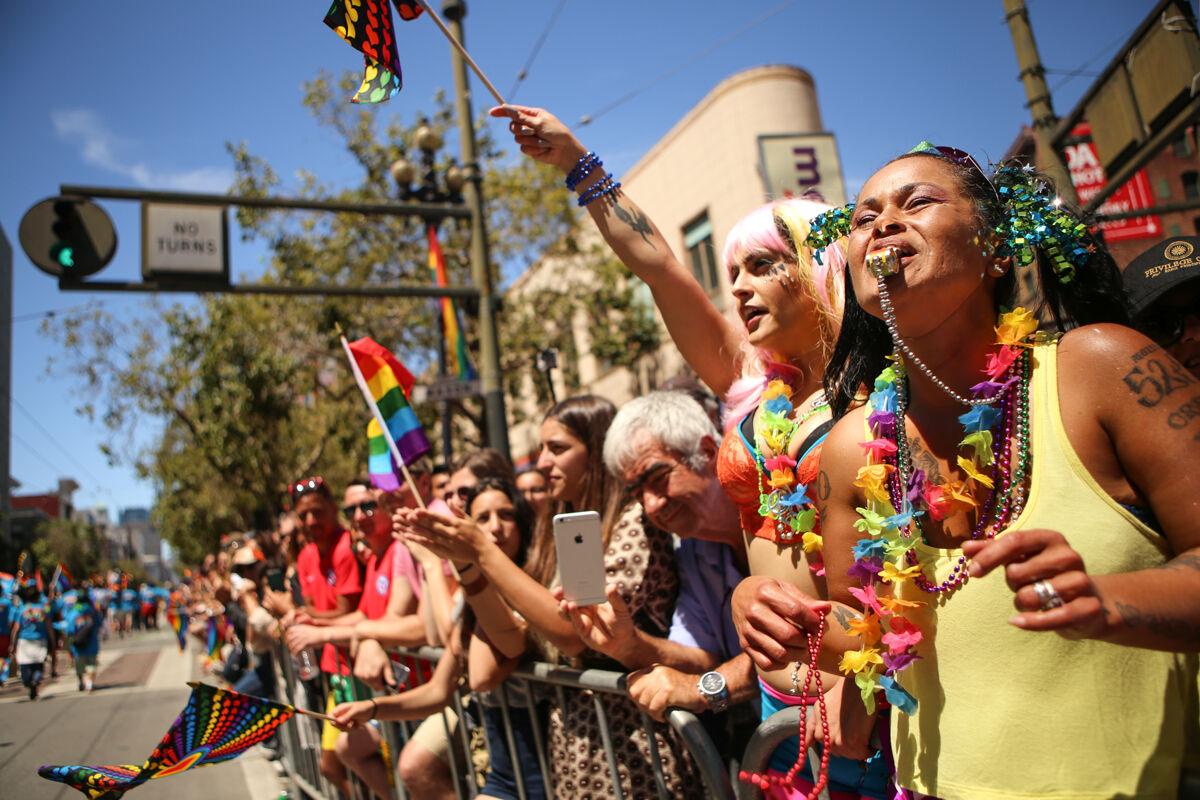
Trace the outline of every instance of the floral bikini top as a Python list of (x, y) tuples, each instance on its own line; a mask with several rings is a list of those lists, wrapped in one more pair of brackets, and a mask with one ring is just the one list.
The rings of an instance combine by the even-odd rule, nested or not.
[[(723, 436), (717, 459), (717, 476), (724, 490), (738, 508), (742, 530), (748, 534), (782, 544), (804, 543), (806, 552), (814, 552), (820, 545), (819, 529), (809, 496), (796, 498), (795, 494), (804, 494), (816, 479), (822, 445), (833, 425), (833, 420), (827, 421), (811, 432), (802, 442), (794, 468), (772, 471), (771, 466), (784, 467), (789, 465), (775, 463), (775, 458), (765, 459), (754, 443), (753, 416), (752, 412)], [(791, 485), (783, 487), (785, 503), (790, 496), (800, 502), (795, 508), (811, 512), (811, 516), (792, 513), (793, 525), (782, 525), (781, 515), (769, 513), (764, 490), (773, 486), (772, 477), (781, 472), (790, 473)]]

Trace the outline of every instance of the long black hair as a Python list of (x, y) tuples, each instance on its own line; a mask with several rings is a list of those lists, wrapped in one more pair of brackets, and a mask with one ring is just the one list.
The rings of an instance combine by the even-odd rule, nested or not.
[[(1073, 280), (1061, 284), (1053, 271), (1051, 257), (1039, 247), (1035, 247), (1036, 283), (1035, 316), (1045, 320), (1048, 314), (1056, 330), (1063, 332), (1077, 326), (1102, 322), (1128, 324), (1130, 317), (1119, 270), (1103, 243), (1088, 231), (1081, 242), (1089, 249), (1086, 260), (1077, 265)], [(824, 385), (835, 418), (840, 418), (853, 406), (864, 388), (870, 389), (875, 378), (884, 368), (893, 345), (885, 323), (867, 313), (854, 296), (849, 264), (844, 274), (845, 286), (844, 314), (840, 334), (824, 373)], [(982, 229), (993, 230), (1004, 222), (1008, 213), (990, 179), (970, 163), (962, 163), (936, 152), (921, 151), (902, 155), (892, 161), (915, 157), (938, 158), (949, 165), (962, 190), (973, 199)], [(1020, 268), (1015, 265), (997, 282), (995, 294), (997, 308), (1014, 303), (1018, 288), (1014, 273)], [(1044, 182), (1053, 192), (1053, 181), (1044, 174), (1033, 172), (1030, 179)], [(1078, 208), (1069, 205), (1068, 210), (1079, 219), (1086, 221)]]

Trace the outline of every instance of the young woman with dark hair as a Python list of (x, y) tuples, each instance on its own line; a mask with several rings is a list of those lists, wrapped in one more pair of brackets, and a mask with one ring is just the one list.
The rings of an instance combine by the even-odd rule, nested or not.
[[(601, 515), (607, 583), (617, 584), (637, 627), (653, 635), (666, 637), (679, 588), (671, 535), (648, 524), (638, 503), (624, 503), (622, 488), (603, 464), (603, 443), (616, 410), (609, 401), (591, 395), (564, 400), (550, 409), (542, 424), (538, 467), (548, 478), (553, 512), (595, 510)], [(527, 623), (542, 660), (563, 661), (578, 666), (621, 670), (621, 666), (586, 648), (569, 620), (559, 615), (558, 604), (550, 591), (557, 581), (557, 558), (548, 515), (541, 518), (536, 527), (525, 569), (519, 567), (475, 527), (446, 525), (429, 512), (405, 511), (410, 530), (405, 537), (456, 563), (464, 585), (492, 585)], [(600, 722), (591, 693), (570, 693), (564, 707), (551, 709), (549, 745), (554, 791), (558, 797), (615, 797), (600, 733)], [(601, 695), (625, 797), (649, 797), (656, 792), (648, 734), (639, 710), (625, 697)], [(685, 797), (700, 785), (686, 780), (687, 763), (679, 745), (661, 724), (653, 728), (670, 792)]]
[[(1196, 657), (1200, 644), (1200, 528), (1194, 506), (1200, 491), (1200, 424), (1177, 425), (1176, 408), (1200, 402), (1200, 383), (1150, 340), (1118, 324), (1125, 316), (1113, 262), (1040, 175), (1005, 165), (989, 180), (965, 152), (926, 146), (879, 169), (864, 185), (858, 206), (817, 223), (828, 241), (847, 232), (850, 287), (842, 337), (828, 372), (830, 394), (843, 415), (826, 441), (818, 483), (830, 601), (815, 601), (787, 585), (752, 579), (739, 588), (734, 615), (753, 659), (768, 666), (823, 634), (822, 658), (854, 678), (865, 704), (842, 710), (862, 714), (884, 701), (892, 706), (890, 730), (898, 784), (913, 795), (946, 798), (1065, 796), (1084, 798), (1176, 796), (1186, 745), (1196, 730)], [(1035, 266), (1052, 323), (1042, 332), (1032, 312), (1014, 307), (1012, 271)]]

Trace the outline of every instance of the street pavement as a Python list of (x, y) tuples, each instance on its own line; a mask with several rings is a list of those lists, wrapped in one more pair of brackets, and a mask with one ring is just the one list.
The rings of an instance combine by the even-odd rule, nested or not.
[[(67, 786), (38, 778), (36, 771), (42, 764), (142, 764), (187, 702), (189, 680), (217, 681), (202, 675), (199, 643), (191, 642), (192, 651), (180, 654), (170, 629), (137, 633), (123, 640), (112, 638), (102, 644), (96, 691), (89, 695), (80, 692), (68, 656), (59, 654), (59, 678), (42, 685), (41, 699), (31, 702), (15, 675), (0, 690), (0, 798), (15, 800), (74, 800), (83, 796)], [(233, 762), (197, 769), (142, 785), (131, 792), (130, 800), (277, 800), (283, 787), (273, 764), (257, 746)]]

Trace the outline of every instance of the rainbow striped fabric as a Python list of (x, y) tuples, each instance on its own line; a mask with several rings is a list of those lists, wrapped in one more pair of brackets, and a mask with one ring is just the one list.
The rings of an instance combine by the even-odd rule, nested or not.
[[(448, 359), (448, 366), (459, 380), (466, 381), (476, 378), (477, 374), (470, 359), (461, 327), (457, 309), (452, 299), (443, 296), (440, 300), (442, 323), (446, 344)], [(444, 287), (448, 285), (447, 269), (443, 252), (440, 246), (435, 227), (431, 225), (427, 229), (429, 248), (429, 264), (437, 286)]]
[[(389, 351), (368, 337), (349, 343), (350, 351), (384, 420), (405, 464), (409, 464), (432, 449), (407, 398), (414, 383), (414, 377)], [(377, 421), (373, 417), (368, 426), (369, 461), (368, 467), (372, 483), (378, 488), (392, 492), (400, 487), (399, 468)]]

